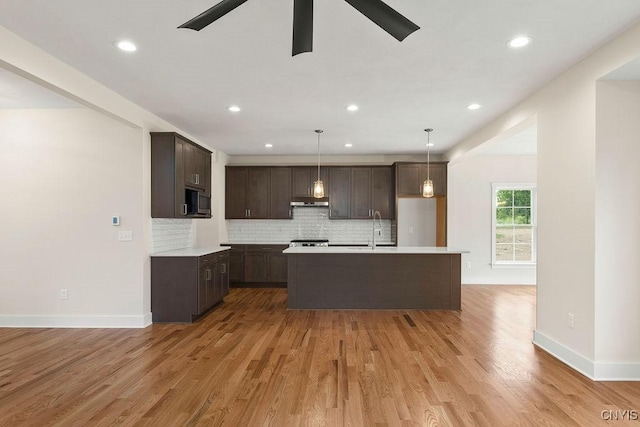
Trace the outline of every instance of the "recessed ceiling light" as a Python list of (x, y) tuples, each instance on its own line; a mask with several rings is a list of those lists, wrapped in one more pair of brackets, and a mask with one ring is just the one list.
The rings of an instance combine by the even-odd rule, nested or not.
[(531, 43), (533, 39), (531, 37), (527, 36), (520, 36), (515, 38), (514, 38), (508, 42), (508, 46), (514, 48), (518, 48), (523, 47)]
[(268, 148), (272, 148), (273, 146), (273, 144), (268, 143), (264, 145), (266, 146), (264, 147)]
[(346, 107), (347, 111), (352, 112), (358, 111), (359, 110), (359, 106), (355, 105), (356, 104), (352, 104)]
[(468, 109), (471, 110), (476, 110), (482, 107), (480, 106), (482, 105), (475, 103), (467, 106)]
[(344, 146), (347, 148), (350, 148), (354, 145), (350, 143), (346, 143)]
[(114, 43), (116, 47), (117, 47), (123, 51), (128, 52), (133, 52), (137, 50), (137, 49), (136, 45), (129, 41), (121, 40), (123, 41), (118, 41)]
[(240, 112), (241, 110), (241, 108), (240, 107), (236, 105), (232, 105), (227, 108), (229, 112)]
[(432, 147), (436, 144), (432, 143), (431, 143), (424, 144), (428, 147)]

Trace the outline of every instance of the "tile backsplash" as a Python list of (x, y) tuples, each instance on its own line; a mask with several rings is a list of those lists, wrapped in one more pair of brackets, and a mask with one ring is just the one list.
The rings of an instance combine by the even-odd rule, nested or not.
[(168, 219), (152, 218), (151, 223), (151, 253), (166, 251), (193, 247), (194, 237), (194, 227), (193, 220), (189, 219)]
[[(372, 237), (372, 220), (329, 220), (328, 215), (330, 209), (321, 207), (293, 208), (293, 219), (289, 220), (227, 220), (229, 241), (233, 243), (286, 243), (294, 239), (328, 239), (330, 243), (338, 244), (343, 243), (367, 243)], [(395, 228), (390, 220), (382, 220), (382, 235), (376, 238), (376, 242), (387, 243), (394, 241)]]

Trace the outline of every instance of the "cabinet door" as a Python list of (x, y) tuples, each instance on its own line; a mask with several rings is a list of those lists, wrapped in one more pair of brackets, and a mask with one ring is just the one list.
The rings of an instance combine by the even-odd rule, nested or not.
[(222, 269), (220, 263), (217, 263), (211, 267), (213, 275), (211, 282), (211, 304), (212, 306), (221, 302), (223, 298), (222, 289), (222, 278), (221, 273)]
[(210, 286), (209, 281), (210, 267), (202, 267), (199, 269), (198, 288), (198, 294), (197, 298), (198, 304), (198, 312), (194, 314), (200, 314), (207, 310), (210, 307), (208, 299), (208, 290)]
[(250, 252), (244, 254), (244, 282), (266, 282), (267, 276), (267, 266), (266, 253), (262, 252), (248, 253)]
[(229, 256), (229, 263), (228, 270), (229, 268), (228, 279), (231, 282), (244, 282), (244, 253), (232, 251)]
[(188, 144), (176, 138), (174, 147), (175, 151), (175, 189), (174, 187), (175, 195), (175, 218), (186, 218), (187, 214), (187, 207), (185, 197), (184, 165), (185, 147)]
[(372, 185), (372, 173), (371, 168), (355, 167), (351, 169), (351, 213), (350, 217), (356, 219), (366, 219), (371, 218), (373, 213), (372, 210), (371, 191)]
[(225, 193), (225, 219), (243, 219), (247, 217), (247, 211), (246, 202), (248, 182), (248, 172), (247, 168), (242, 168), (228, 167), (226, 170)]
[(304, 197), (311, 196), (311, 184), (312, 186), (311, 177), (311, 168), (307, 167), (297, 167), (292, 169), (292, 197)]
[(270, 171), (270, 190), (271, 196), (269, 200), (270, 206), (270, 218), (275, 219), (291, 219), (291, 209), (290, 205), (291, 199), (292, 172), (290, 168), (273, 167)]
[(372, 173), (372, 211), (380, 211), (382, 219), (393, 219), (395, 216), (395, 201), (393, 179), (393, 169), (390, 167), (375, 167), (371, 169)]
[(246, 203), (248, 218), (253, 219), (269, 219), (269, 213), (270, 179), (270, 168), (264, 167), (258, 168), (248, 168), (248, 183)]
[(417, 196), (421, 195), (422, 189), (421, 168), (421, 164), (418, 163), (414, 164), (397, 164), (398, 175), (397, 173), (398, 181), (397, 186), (398, 196)]
[(288, 268), (287, 259), (287, 255), (280, 253), (268, 253), (267, 256), (267, 281), (269, 282), (282, 283), (287, 282)]
[(219, 263), (220, 268), (221, 288), (221, 301), (223, 297), (229, 294), (230, 272), (229, 268), (230, 264), (229, 256)]
[(331, 195), (329, 199), (330, 207), (330, 218), (337, 219), (346, 219), (350, 218), (350, 201), (351, 179), (351, 168), (339, 167), (331, 167), (329, 170), (329, 186)]
[(203, 150), (198, 150), (199, 154), (199, 170), (201, 186), (204, 191), (204, 196), (211, 197), (212, 180), (211, 179), (211, 154)]

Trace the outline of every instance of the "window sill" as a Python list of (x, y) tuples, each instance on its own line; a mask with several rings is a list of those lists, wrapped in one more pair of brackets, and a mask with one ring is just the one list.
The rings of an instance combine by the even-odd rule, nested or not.
[(536, 268), (537, 264), (535, 262), (523, 263), (518, 263), (515, 262), (511, 263), (490, 263), (491, 268), (504, 269), (515, 269), (532, 268), (530, 269)]

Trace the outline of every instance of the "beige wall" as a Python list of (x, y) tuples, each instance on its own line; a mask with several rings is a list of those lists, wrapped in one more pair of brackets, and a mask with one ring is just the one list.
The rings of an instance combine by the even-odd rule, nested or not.
[[(145, 263), (145, 223), (141, 198), (143, 190), (143, 145), (139, 129), (134, 129), (96, 112), (84, 108), (51, 110), (0, 110), (0, 196), (3, 201), (0, 217), (2, 241), (0, 252), (0, 325), (81, 326), (142, 326), (149, 321), (145, 316), (149, 311), (143, 286)], [(133, 242), (118, 242), (118, 231), (133, 231)], [(121, 224), (118, 228), (111, 225), (112, 215), (120, 215)], [(68, 289), (68, 300), (60, 300), (60, 289)]]
[[(492, 246), (492, 183), (535, 183), (537, 179), (536, 174), (536, 156), (492, 155), (477, 155), (451, 165), (448, 170), (448, 244), (453, 247), (462, 248), (470, 251), (464, 258), (462, 269), (462, 280), (464, 284), (536, 284), (536, 269), (531, 267), (519, 268), (511, 267), (491, 268)], [(471, 262), (471, 266), (467, 267), (467, 262)]]
[(595, 315), (596, 319), (595, 344), (596, 360), (603, 361), (602, 374), (608, 376), (608, 362), (640, 362), (640, 311), (637, 306), (640, 299), (640, 240), (640, 169), (637, 164), (640, 159), (640, 81), (601, 81), (597, 84), (596, 177), (596, 262), (595, 266), (596, 282)]
[[(603, 321), (596, 317), (596, 282), (595, 263), (597, 250), (596, 231), (596, 194), (594, 187), (596, 180), (596, 81), (613, 70), (640, 56), (640, 25), (636, 25), (519, 104), (461, 143), (447, 154), (453, 163), (460, 161), (477, 146), (533, 118), (537, 119), (538, 133), (538, 219), (537, 320), (534, 342), (581, 371), (594, 378), (605, 378), (596, 374), (602, 362), (610, 365), (609, 377), (615, 369), (620, 377), (640, 379), (640, 371), (621, 353), (604, 360), (595, 351), (596, 325)], [(606, 332), (615, 334), (629, 325), (609, 325)], [(575, 315), (575, 328), (568, 327), (568, 313)]]
[[(79, 103), (87, 108), (77, 120), (76, 125), (85, 127), (86, 133), (69, 134), (70, 139), (62, 144), (55, 158), (61, 163), (74, 163), (82, 153), (76, 154), (70, 147), (81, 146), (90, 134), (98, 143), (86, 146), (88, 156), (100, 156), (104, 151), (104, 159), (113, 162), (117, 157), (131, 154), (116, 142), (99, 137), (100, 133), (128, 132), (133, 135), (126, 149), (135, 149), (135, 157), (123, 159), (123, 177), (133, 173), (128, 167), (130, 161), (135, 160), (135, 179), (132, 185), (137, 189), (133, 197), (129, 191), (114, 191), (112, 202), (135, 217), (134, 242), (125, 245), (131, 252), (122, 265), (111, 262), (115, 255), (107, 257), (109, 261), (98, 265), (92, 264), (98, 275), (114, 274), (127, 290), (115, 288), (106, 298), (102, 298), (103, 287), (85, 284), (94, 282), (79, 271), (75, 276), (70, 268), (65, 279), (61, 277), (55, 283), (55, 296), (50, 295), (54, 288), (52, 284), (45, 297), (40, 291), (40, 285), (17, 282), (15, 269), (0, 281), (6, 295), (14, 293), (19, 300), (0, 300), (0, 325), (26, 326), (36, 324), (43, 326), (143, 326), (150, 322), (150, 132), (174, 131), (212, 150), (211, 146), (152, 114), (0, 26), (0, 66)], [(221, 231), (225, 230), (223, 217), (224, 191), (221, 187), (224, 164), (211, 165), (214, 176), (214, 191), (218, 191), (222, 198), (216, 200), (218, 217), (208, 223), (203, 223), (195, 240), (200, 244), (217, 245)], [(78, 216), (70, 205), (56, 206), (60, 218), (73, 218), (76, 229), (85, 230), (103, 226), (93, 221), (98, 212), (85, 216)], [(48, 138), (47, 127), (55, 130), (66, 122), (46, 118), (48, 112), (34, 113), (30, 120), (38, 115), (41, 121), (36, 128)], [(23, 245), (18, 236), (3, 229), (3, 247), (11, 248), (14, 244)], [(2, 262), (23, 266), (22, 254), (9, 251), (9, 256)], [(2, 130), (19, 139), (27, 128), (10, 126)], [(63, 284), (69, 288), (69, 300), (62, 305), (59, 301), (59, 289)], [(43, 227), (34, 216), (24, 229)], [(66, 252), (54, 250), (55, 238), (48, 246), (55, 256), (64, 257)], [(6, 186), (7, 192), (19, 176), (12, 173)], [(27, 308), (26, 301), (39, 301), (44, 298), (46, 302), (41, 307), (34, 302)], [(93, 289), (88, 295), (79, 295), (76, 290)], [(31, 160), (12, 158), (18, 166)], [(81, 254), (83, 260), (90, 255), (90, 250)], [(104, 207), (107, 220), (113, 214)], [(135, 272), (129, 268), (130, 263), (136, 263)], [(83, 194), (92, 188), (79, 187)], [(51, 112), (49, 117), (56, 118), (56, 112)], [(59, 141), (44, 137), (43, 141)], [(116, 161), (114, 169), (121, 167)], [(123, 249), (119, 242), (117, 251)], [(99, 181), (100, 185), (111, 183)], [(15, 188), (22, 188), (23, 182)], [(104, 285), (108, 279), (101, 279)], [(43, 157), (38, 161), (47, 162)], [(38, 176), (44, 180), (48, 177)], [(130, 221), (134, 219), (127, 214)]]

